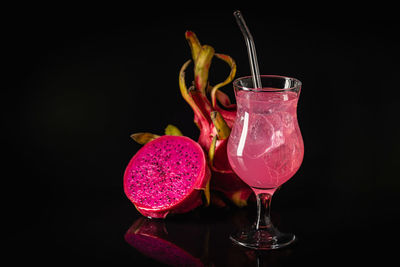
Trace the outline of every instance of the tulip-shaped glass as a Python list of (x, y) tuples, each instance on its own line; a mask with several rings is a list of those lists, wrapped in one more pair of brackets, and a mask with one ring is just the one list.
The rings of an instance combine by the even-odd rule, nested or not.
[(255, 191), (257, 202), (257, 220), (255, 224), (232, 235), (231, 239), (235, 242), (246, 247), (263, 250), (280, 248), (292, 243), (295, 239), (294, 234), (281, 233), (273, 226), (270, 217), (270, 209), (271, 199), (276, 189), (292, 177), (298, 170), (303, 160), (304, 148), (303, 142), (297, 119), (297, 105), (301, 87), (301, 82), (293, 78), (271, 75), (261, 75), (262, 88), (255, 89), (251, 77), (238, 78), (233, 82), (237, 106), (237, 117), (229, 138), (228, 147), (228, 156), (230, 164), (237, 175)]

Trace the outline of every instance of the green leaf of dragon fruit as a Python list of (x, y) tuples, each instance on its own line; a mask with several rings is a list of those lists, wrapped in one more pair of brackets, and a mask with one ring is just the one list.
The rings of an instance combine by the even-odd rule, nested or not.
[(165, 135), (179, 136), (183, 136), (182, 132), (175, 126), (171, 124), (168, 124), (166, 128), (165, 129)]

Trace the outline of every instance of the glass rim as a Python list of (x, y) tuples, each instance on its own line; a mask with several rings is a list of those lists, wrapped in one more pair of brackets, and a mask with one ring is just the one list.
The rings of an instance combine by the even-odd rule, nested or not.
[(291, 77), (279, 75), (260, 75), (261, 80), (264, 78), (273, 78), (280, 79), (289, 80), (294, 82), (294, 86), (286, 88), (273, 88), (269, 87), (257, 88), (248, 87), (240, 85), (239, 86), (239, 81), (247, 79), (252, 79), (252, 76), (248, 76), (240, 77), (234, 80), (233, 83), (234, 88), (237, 89), (246, 91), (261, 92), (276, 92), (295, 91), (300, 90), (302, 84), (300, 80)]

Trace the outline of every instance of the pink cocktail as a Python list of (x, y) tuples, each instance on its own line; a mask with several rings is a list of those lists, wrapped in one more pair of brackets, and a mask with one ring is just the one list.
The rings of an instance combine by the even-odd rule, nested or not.
[(281, 233), (272, 225), (269, 215), (270, 201), (275, 190), (293, 176), (299, 168), (302, 162), (304, 151), (303, 141), (297, 120), (297, 106), (301, 85), (300, 81), (287, 77), (267, 75), (261, 77), (262, 89), (253, 89), (251, 77), (238, 78), (234, 83), (237, 106), (237, 118), (229, 138), (228, 149), (228, 158), (233, 169), (240, 178), (251, 187), (257, 196), (258, 208), (258, 218), (256, 224), (249, 229), (241, 231), (231, 238), (239, 244), (256, 249), (272, 249), (282, 247), (295, 241), (295, 235)]

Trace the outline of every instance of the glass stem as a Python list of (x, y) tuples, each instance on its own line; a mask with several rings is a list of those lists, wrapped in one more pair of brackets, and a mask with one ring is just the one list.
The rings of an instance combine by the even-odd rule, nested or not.
[(256, 228), (257, 230), (262, 229), (267, 229), (273, 227), (272, 224), (270, 216), (271, 200), (274, 193), (276, 189), (253, 189), (256, 194), (257, 204), (257, 215)]

